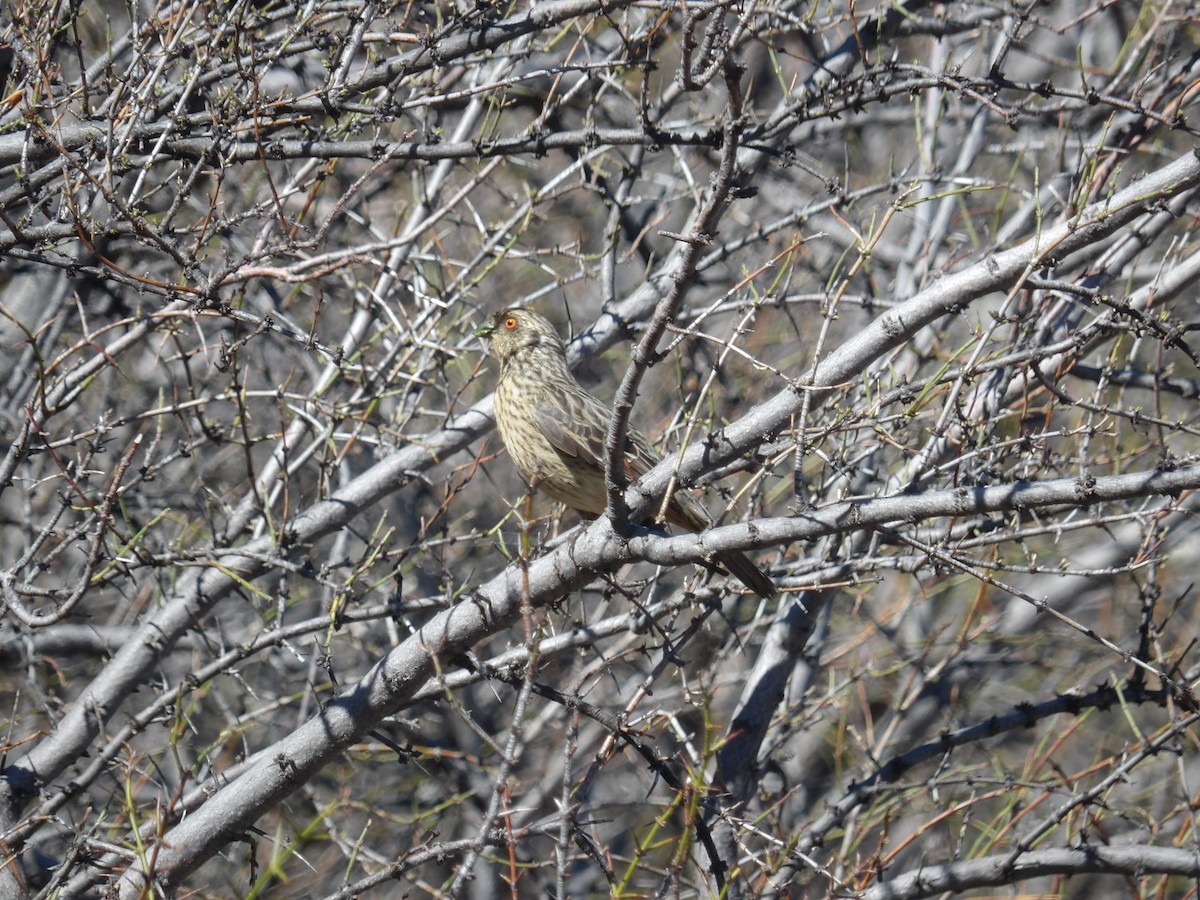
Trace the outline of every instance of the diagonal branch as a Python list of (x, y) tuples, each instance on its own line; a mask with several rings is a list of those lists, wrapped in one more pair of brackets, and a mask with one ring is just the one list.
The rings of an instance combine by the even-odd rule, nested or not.
[[(920, 518), (1073, 504), (1081, 505), (1156, 495), (1173, 495), (1200, 487), (1200, 464), (1171, 470), (1097, 478), (1085, 484), (1073, 479), (943, 491), (837, 504), (804, 516), (719, 527), (704, 534), (667, 538), (648, 536), (622, 539), (603, 516), (576, 537), (529, 564), (527, 570), (514, 564), (457, 605), (441, 613), (383, 658), (356, 684), (286, 738), (260, 752), (241, 775), (164, 836), (152, 878), (163, 887), (174, 886), (334, 758), (410, 700), (440, 668), (451, 664), (478, 642), (518, 621), (524, 601), (536, 609), (585, 584), (599, 574), (639, 558), (671, 564), (702, 561), (715, 549), (745, 549)], [(125, 877), (131, 886), (142, 884), (148, 873), (132, 869)]]

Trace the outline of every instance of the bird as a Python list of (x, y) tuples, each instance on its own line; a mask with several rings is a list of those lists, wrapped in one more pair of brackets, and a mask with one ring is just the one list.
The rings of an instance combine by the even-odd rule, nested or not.
[[(565, 345), (551, 322), (539, 314), (517, 306), (501, 310), (473, 332), (487, 340), (500, 368), (494, 399), (495, 419), (503, 442), (520, 476), (589, 520), (605, 513), (607, 496), (605, 481), (606, 435), (611, 414), (609, 408), (580, 385), (567, 365)], [(764, 600), (777, 596), (775, 583), (740, 551), (730, 550), (716, 554), (719, 564)], [(712, 521), (704, 507), (687, 490), (674, 492), (663, 514), (665, 521), (695, 534), (711, 526)], [(624, 458), (627, 477), (633, 482), (652, 469), (662, 458), (644, 435), (632, 427), (628, 429)]]

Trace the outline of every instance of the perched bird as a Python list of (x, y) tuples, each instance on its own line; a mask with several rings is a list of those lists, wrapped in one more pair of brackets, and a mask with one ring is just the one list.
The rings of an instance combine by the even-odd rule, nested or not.
[[(488, 339), (501, 368), (495, 395), (495, 417), (503, 441), (522, 479), (590, 519), (604, 513), (606, 506), (605, 469), (605, 440), (611, 414), (608, 408), (581, 387), (567, 366), (564, 344), (551, 323), (540, 315), (522, 308), (508, 308), (497, 313), (474, 333)], [(718, 555), (718, 562), (758, 595), (769, 599), (777, 593), (774, 583), (740, 551), (725, 551)], [(689, 492), (675, 492), (665, 511), (666, 521), (694, 533), (712, 525), (707, 512)], [(642, 434), (631, 427), (628, 431), (625, 456), (626, 473), (631, 483), (649, 471), (662, 459)]]

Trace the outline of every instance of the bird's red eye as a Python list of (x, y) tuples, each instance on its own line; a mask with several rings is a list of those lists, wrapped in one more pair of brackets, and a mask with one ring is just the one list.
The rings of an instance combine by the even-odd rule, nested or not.
[(513, 316), (509, 316), (504, 321), (504, 327), (508, 330), (514, 330), (518, 327), (518, 322), (517, 318)]

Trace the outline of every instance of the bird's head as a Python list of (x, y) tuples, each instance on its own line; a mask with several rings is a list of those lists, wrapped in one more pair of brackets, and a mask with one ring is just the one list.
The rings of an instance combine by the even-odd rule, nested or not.
[(560, 359), (565, 358), (565, 347), (555, 328), (548, 320), (536, 313), (519, 307), (513, 307), (497, 312), (488, 322), (476, 329), (475, 335), (483, 337), (489, 341), (492, 350), (503, 367), (512, 360), (522, 358), (538, 352), (548, 352)]

